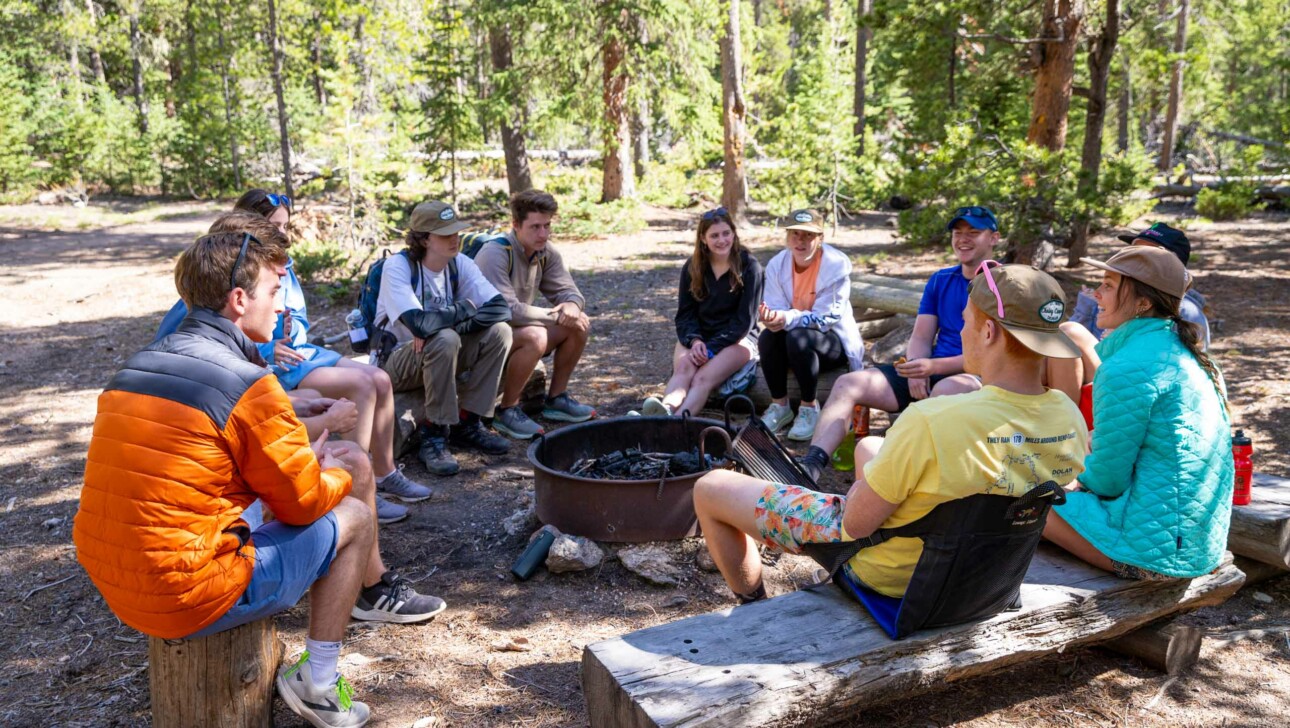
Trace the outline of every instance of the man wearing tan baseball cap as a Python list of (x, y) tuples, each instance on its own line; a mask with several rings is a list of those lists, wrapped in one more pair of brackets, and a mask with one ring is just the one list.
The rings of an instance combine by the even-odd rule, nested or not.
[[(698, 481), (694, 491), (695, 508), (711, 554), (733, 592), (744, 602), (766, 597), (757, 542), (791, 553), (800, 552), (804, 544), (859, 540), (879, 530), (909, 524), (931, 512), (937, 505), (981, 493), (1020, 496), (1048, 480), (1065, 487), (1081, 473), (1089, 436), (1078, 409), (1062, 392), (1045, 388), (1042, 379), (1046, 357), (1078, 358), (1079, 352), (1058, 327), (1066, 313), (1062, 289), (1050, 275), (1029, 266), (984, 262), (970, 285), (961, 335), (965, 370), (981, 378), (980, 391), (914, 401), (883, 438), (867, 436), (856, 446), (857, 479), (845, 497), (759, 480), (727, 470), (713, 470)], [(922, 553), (922, 540), (896, 538), (859, 550), (839, 575), (889, 597), (902, 597)]]
[(394, 348), (380, 364), (390, 378), (395, 392), (423, 389), (424, 409), (418, 414), (419, 456), (429, 472), (442, 476), (458, 473), (459, 465), (449, 446), (472, 449), (487, 454), (505, 454), (510, 444), (485, 425), (484, 419), (493, 415), (498, 387), (512, 343), (510, 310), (503, 296), (483, 275), (474, 260), (462, 253), (459, 233), (467, 227), (452, 206), (440, 200), (417, 204), (410, 217), (405, 250), (384, 260), (375, 320), (382, 331), (382, 340), (394, 339)]

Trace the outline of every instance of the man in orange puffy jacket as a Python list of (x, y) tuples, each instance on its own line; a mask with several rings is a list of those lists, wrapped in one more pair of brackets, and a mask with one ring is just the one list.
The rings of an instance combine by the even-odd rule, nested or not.
[[(254, 343), (270, 341), (280, 304), (277, 296), (287, 256), (281, 247), (263, 243), (249, 233), (217, 233), (199, 239), (182, 254), (176, 266), (176, 284), (191, 312), (176, 332), (132, 356), (100, 395), (74, 536), (78, 558), (114, 613), (126, 624), (161, 639), (203, 636), (257, 620), (293, 606), (308, 591), (311, 597), (307, 650), (299, 662), (278, 672), (277, 686), (288, 706), (314, 725), (362, 726), (370, 714), (335, 670), (341, 641), (375, 551), (374, 486), (366, 457), (347, 448), (324, 447), (325, 435), (312, 447), (287, 395), (262, 362)], [(247, 508), (259, 500), (277, 519), (263, 525)]]

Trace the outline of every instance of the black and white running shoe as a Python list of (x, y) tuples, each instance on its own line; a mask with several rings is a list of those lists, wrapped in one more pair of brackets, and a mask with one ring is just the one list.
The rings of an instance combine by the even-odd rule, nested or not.
[(399, 577), (392, 569), (384, 573), (378, 583), (362, 590), (351, 613), (353, 618), (359, 620), (406, 624), (429, 620), (446, 609), (446, 603), (438, 597), (419, 594), (406, 579)]

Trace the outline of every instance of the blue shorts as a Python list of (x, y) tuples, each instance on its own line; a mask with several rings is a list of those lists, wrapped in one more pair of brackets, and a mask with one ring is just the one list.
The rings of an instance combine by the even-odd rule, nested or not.
[(239, 599), (219, 620), (189, 637), (203, 637), (268, 617), (293, 607), (305, 594), (314, 582), (326, 575), (335, 556), (339, 532), (335, 515), (330, 512), (308, 526), (291, 526), (276, 520), (266, 524), (261, 523), (260, 502), (256, 501), (243, 514), (252, 530), (251, 539), (256, 551), (252, 579)]

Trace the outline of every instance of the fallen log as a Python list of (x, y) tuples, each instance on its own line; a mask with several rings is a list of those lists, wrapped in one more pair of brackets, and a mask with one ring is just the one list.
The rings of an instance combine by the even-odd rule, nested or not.
[[(1182, 197), (1195, 197), (1203, 189), (1220, 187), (1221, 183), (1214, 182), (1208, 183), (1188, 185), (1178, 184), (1168, 184), (1156, 185), (1153, 189), (1152, 198), (1171, 197), (1175, 196)], [(1255, 197), (1266, 200), (1277, 200), (1290, 199), (1290, 186), (1274, 186), (1270, 187), (1260, 187), (1255, 190)]]
[(1168, 623), (1147, 626), (1106, 642), (1102, 646), (1122, 654), (1139, 659), (1148, 665), (1162, 671), (1171, 676), (1177, 675), (1195, 665), (1199, 658), (1204, 633), (1196, 627)]
[(852, 278), (850, 292), (850, 297), (853, 308), (869, 308), (890, 311), (896, 313), (917, 314), (922, 295), (920, 291), (915, 291), (907, 287), (886, 286)]
[(871, 704), (908, 698), (947, 683), (979, 675), (1079, 645), (1105, 642), (1172, 614), (1225, 601), (1238, 590), (1245, 576), (1226, 558), (1215, 572), (1190, 580), (1138, 581), (1118, 579), (1043, 543), (1026, 575), (1021, 608), (984, 621), (918, 632), (898, 641), (890, 640), (862, 608), (833, 587), (801, 591), (637, 631), (585, 647), (581, 675), (590, 726), (620, 726), (809, 726), (842, 719)]
[(906, 314), (896, 314), (883, 318), (864, 321), (858, 323), (860, 333), (864, 341), (869, 342), (879, 339), (888, 333), (908, 323), (912, 324), (913, 317)]
[[(757, 379), (746, 395), (751, 399), (759, 412), (764, 411), (772, 401), (770, 393), (763, 374), (759, 371)], [(822, 405), (828, 398), (837, 379), (848, 371), (844, 369), (835, 369), (821, 373), (817, 385), (817, 401)], [(795, 406), (801, 402), (801, 392), (795, 377), (790, 373), (788, 378), (787, 393), (791, 404)], [(720, 404), (713, 405), (711, 401), (708, 405), (720, 409)]]
[(861, 272), (852, 272), (851, 281), (897, 288), (914, 291), (921, 294), (926, 286), (926, 280), (907, 279)]
[(1233, 553), (1290, 571), (1290, 480), (1263, 473), (1255, 473), (1253, 478), (1252, 501), (1248, 506), (1233, 506), (1228, 539), (1228, 547)]

